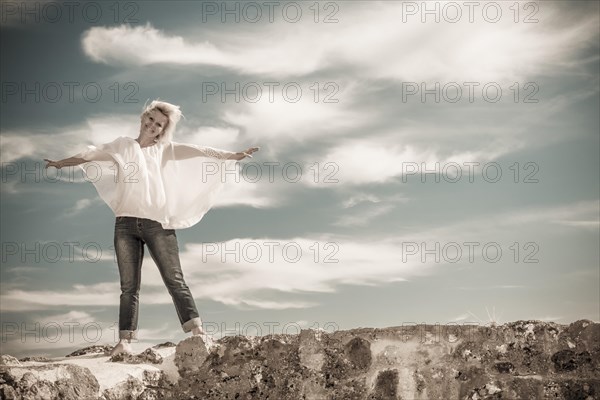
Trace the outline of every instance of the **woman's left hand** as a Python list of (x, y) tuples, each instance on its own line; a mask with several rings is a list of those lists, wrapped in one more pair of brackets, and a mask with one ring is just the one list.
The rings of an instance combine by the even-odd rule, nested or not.
[(248, 157), (252, 158), (252, 156), (251, 154), (259, 150), (261, 148), (259, 147), (252, 147), (240, 153), (244, 155), (244, 157)]

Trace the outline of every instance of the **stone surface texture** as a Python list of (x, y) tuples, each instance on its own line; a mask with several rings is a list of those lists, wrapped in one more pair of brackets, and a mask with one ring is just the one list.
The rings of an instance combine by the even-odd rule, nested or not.
[(382, 328), (362, 328), (330, 333), (318, 330), (303, 330), (297, 335), (270, 335), (258, 337), (226, 336), (207, 345), (201, 336), (192, 336), (176, 344), (167, 342), (132, 356), (107, 358), (106, 347), (96, 346), (79, 350), (59, 359), (31, 357), (19, 360), (7, 354), (0, 355), (0, 399), (241, 399), (306, 400), (338, 399), (342, 400), (383, 399), (403, 400), (424, 399), (567, 399), (600, 400), (600, 324), (581, 319), (568, 325), (533, 321), (518, 321), (497, 326), (455, 325), (413, 325)]

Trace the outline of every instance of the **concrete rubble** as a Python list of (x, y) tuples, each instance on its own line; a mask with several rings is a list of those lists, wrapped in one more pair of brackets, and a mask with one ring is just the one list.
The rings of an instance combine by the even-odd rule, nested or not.
[(537, 321), (518, 321), (498, 326), (452, 325), (414, 325), (383, 328), (362, 328), (329, 333), (319, 330), (303, 330), (297, 335), (270, 335), (258, 337), (226, 336), (206, 346), (202, 336), (192, 336), (180, 342), (154, 346), (137, 355), (108, 357), (105, 353), (110, 346), (91, 346), (59, 359), (31, 357), (19, 360), (9, 355), (0, 355), (0, 399), (141, 399), (271, 399), (275, 400), (320, 399), (360, 400), (367, 399), (470, 399), (600, 399), (600, 324), (581, 319), (568, 325)]

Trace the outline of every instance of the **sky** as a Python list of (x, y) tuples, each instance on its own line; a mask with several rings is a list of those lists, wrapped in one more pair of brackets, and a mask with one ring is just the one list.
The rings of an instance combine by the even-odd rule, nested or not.
[[(62, 356), (84, 346), (115, 343), (118, 337), (119, 277), (113, 246), (115, 215), (77, 168), (45, 169), (44, 158), (59, 160), (121, 136), (137, 137), (143, 104), (157, 98), (180, 106), (184, 115), (175, 132), (175, 141), (237, 151), (259, 145), (260, 151), (238, 163), (239, 180), (227, 182), (215, 205), (197, 225), (177, 231), (181, 265), (206, 330), (214, 335), (291, 333), (310, 328), (327, 330), (430, 324), (444, 327), (537, 320), (566, 324), (582, 319), (600, 321), (599, 222), (600, 207), (599, 72), (599, 4), (593, 1), (469, 2), (332, 1), (328, 2), (232, 2), (151, 1), (67, 3), (31, 1), (1, 3), (1, 236), (0, 301), (2, 354)], [(137, 351), (152, 344), (185, 339), (171, 298), (147, 249), (142, 268)]]

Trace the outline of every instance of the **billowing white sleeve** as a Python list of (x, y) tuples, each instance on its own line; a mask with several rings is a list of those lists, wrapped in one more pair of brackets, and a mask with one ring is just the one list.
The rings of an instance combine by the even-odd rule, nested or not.
[(127, 158), (126, 137), (119, 137), (112, 142), (96, 145), (88, 145), (87, 149), (73, 156), (88, 161), (76, 166), (81, 170), (86, 181), (93, 183), (99, 195), (110, 208), (116, 213), (121, 199), (122, 185), (120, 185), (123, 167), (126, 163)]
[(226, 158), (234, 152), (188, 144), (175, 143), (171, 142), (164, 150), (161, 169), (165, 194), (167, 201), (168, 228), (180, 229), (189, 227), (200, 221), (203, 217), (216, 203), (220, 193), (227, 183), (234, 184), (239, 179), (238, 160)]
[(227, 159), (231, 156), (236, 154), (236, 152), (218, 149), (207, 146), (201, 146), (194, 144), (188, 144), (173, 142), (171, 142), (172, 146), (165, 156), (167, 157), (167, 160), (183, 160), (195, 157), (206, 157), (218, 159)]
[(72, 157), (81, 158), (87, 161), (114, 161), (114, 154), (119, 153), (119, 148), (121, 141), (120, 137), (113, 141), (108, 143), (97, 145), (88, 145), (86, 149), (80, 152)]

